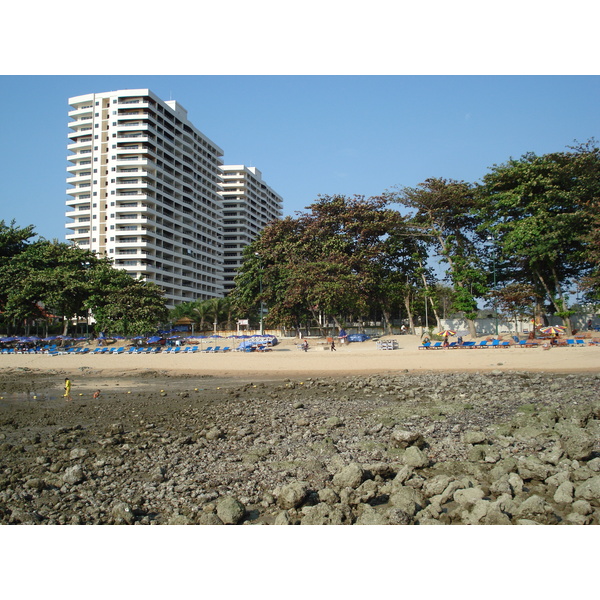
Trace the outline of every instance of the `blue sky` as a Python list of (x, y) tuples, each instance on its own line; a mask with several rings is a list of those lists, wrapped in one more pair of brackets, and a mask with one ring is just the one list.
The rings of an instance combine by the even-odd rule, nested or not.
[(5, 75), (0, 77), (0, 205), (0, 219), (35, 225), (38, 235), (64, 240), (69, 96), (126, 88), (149, 88), (165, 100), (175, 99), (185, 107), (192, 122), (225, 151), (225, 163), (254, 166), (261, 170), (265, 181), (284, 197), (284, 215), (302, 211), (320, 195), (336, 194), (373, 196), (397, 186), (414, 186), (428, 177), (443, 177), (476, 182), (495, 164), (530, 151), (540, 154), (564, 149), (575, 140), (600, 139), (600, 76), (326, 76), (263, 76), (245, 75), (131, 76)]

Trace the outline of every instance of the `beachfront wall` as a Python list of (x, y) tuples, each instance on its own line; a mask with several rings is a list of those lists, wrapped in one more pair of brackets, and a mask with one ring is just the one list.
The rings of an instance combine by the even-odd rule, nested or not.
[[(533, 328), (533, 322), (529, 320), (520, 320), (509, 322), (502, 319), (497, 319), (498, 335), (528, 334)], [(359, 323), (347, 324), (344, 328), (347, 334), (364, 333), (370, 336), (381, 336), (384, 332), (383, 322), (367, 322), (363, 324)], [(587, 330), (587, 323), (590, 318), (594, 328), (600, 327), (600, 315), (594, 314), (580, 314), (571, 316), (572, 329), (583, 331)], [(496, 335), (496, 318), (481, 318), (475, 320), (477, 336)], [(440, 320), (442, 329), (456, 330), (459, 335), (469, 335), (467, 320), (461, 318)], [(338, 336), (338, 331), (336, 327), (330, 326), (322, 329), (316, 327), (302, 328), (301, 332), (304, 337), (320, 337), (323, 330), (329, 335)], [(298, 332), (294, 329), (283, 329), (267, 331), (280, 338), (296, 337)], [(557, 317), (548, 317), (548, 325), (562, 325), (562, 320)], [(397, 323), (392, 326), (392, 335), (402, 335), (401, 324)], [(426, 327), (416, 326), (415, 333), (419, 335), (429, 331)], [(433, 333), (438, 332), (434, 321), (429, 325)], [(255, 331), (249, 331), (250, 335)]]

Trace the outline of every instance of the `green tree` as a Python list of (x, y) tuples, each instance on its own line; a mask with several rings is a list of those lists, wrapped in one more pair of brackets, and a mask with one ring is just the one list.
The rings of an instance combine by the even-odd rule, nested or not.
[(540, 156), (530, 153), (501, 165), (496, 165), (484, 176), (482, 184), (478, 189), (479, 214), (482, 219), (481, 231), (489, 231), (497, 244), (503, 257), (511, 261), (511, 275), (515, 281), (532, 285), (551, 305), (555, 314), (561, 317), (570, 334), (571, 328), (567, 293), (573, 283), (591, 272), (592, 268), (586, 238), (592, 232), (593, 216), (587, 208), (600, 196), (600, 150), (590, 142), (563, 152), (557, 152)]
[(29, 245), (0, 270), (0, 284), (7, 292), (5, 311), (8, 317), (18, 321), (41, 318), (41, 306), (45, 311), (65, 318), (63, 333), (67, 333), (68, 324), (70, 320), (80, 315), (86, 314), (85, 301), (89, 293), (89, 272), (98, 261), (93, 253), (67, 244), (41, 239)]
[(515, 331), (518, 331), (518, 318), (534, 319), (536, 307), (539, 302), (540, 298), (536, 292), (534, 287), (528, 284), (516, 283), (511, 283), (499, 290), (490, 292), (490, 297), (499, 315), (503, 317), (508, 321), (511, 320), (515, 322)]
[(469, 326), (470, 334), (475, 338), (476, 332), (474, 320), (477, 315), (477, 299), (487, 292), (486, 275), (477, 252), (477, 232), (478, 218), (474, 211), (477, 206), (473, 186), (467, 182), (435, 178), (429, 178), (414, 188), (404, 187), (389, 195), (400, 204), (414, 212), (410, 224), (430, 239), (430, 244), (448, 267), (446, 272), (455, 289), (454, 308), (464, 313)]
[(375, 294), (383, 294), (385, 288), (376, 286), (383, 271), (382, 257), (387, 255), (386, 243), (390, 235), (402, 222), (400, 215), (388, 207), (388, 199), (338, 196), (324, 196), (308, 207), (309, 212), (274, 222), (262, 231), (258, 239), (245, 249), (245, 260), (236, 280), (236, 287), (230, 296), (240, 311), (256, 310), (262, 300), (269, 308), (267, 323), (299, 328), (307, 320), (320, 324), (322, 315), (333, 318), (337, 326), (341, 328), (344, 315), (368, 313)]
[(97, 324), (98, 331), (127, 336), (132, 335), (141, 335), (155, 332), (160, 324), (166, 322), (169, 316), (163, 291), (156, 284), (133, 278), (123, 270), (115, 269), (106, 261), (100, 261), (90, 273), (90, 291), (85, 303), (86, 308), (92, 312)]

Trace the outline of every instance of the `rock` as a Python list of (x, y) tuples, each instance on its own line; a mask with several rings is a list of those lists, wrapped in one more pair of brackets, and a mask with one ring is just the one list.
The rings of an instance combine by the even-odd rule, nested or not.
[(582, 515), (590, 515), (593, 511), (592, 507), (590, 503), (584, 500), (578, 500), (573, 503), (571, 507), (573, 511)]
[(212, 513), (202, 513), (198, 519), (198, 523), (201, 525), (221, 525), (225, 524), (221, 520), (216, 514)]
[(524, 481), (534, 480), (538, 480), (542, 481), (549, 477), (552, 472), (551, 467), (546, 463), (545, 463), (536, 456), (527, 456), (521, 458), (518, 463), (518, 473)]
[(362, 483), (365, 473), (362, 467), (356, 463), (351, 463), (333, 477), (333, 484), (340, 488), (349, 487), (355, 489)]
[(453, 498), (456, 502), (462, 506), (468, 507), (474, 505), (478, 501), (484, 498), (485, 494), (481, 488), (477, 487), (470, 488), (457, 490), (454, 494)]
[(64, 473), (62, 478), (64, 482), (72, 485), (80, 483), (85, 479), (83, 468), (78, 464), (67, 468)]
[(560, 503), (572, 503), (574, 494), (574, 485), (570, 481), (566, 481), (559, 485), (559, 486), (554, 494), (553, 498), (555, 502)]
[(217, 509), (217, 515), (222, 522), (227, 525), (230, 524), (236, 524), (240, 522), (245, 515), (246, 509), (244, 505), (238, 499), (228, 496), (221, 499), (217, 504), (216, 511)]
[(422, 490), (425, 496), (429, 497), (441, 494), (448, 485), (452, 479), (447, 475), (440, 474), (442, 475), (437, 475), (430, 479), (426, 480), (423, 486)]
[(544, 517), (546, 514), (548, 505), (544, 499), (538, 495), (533, 495), (522, 502), (517, 510), (516, 515), (520, 518), (536, 520), (537, 517)]
[(70, 460), (74, 460), (82, 458), (85, 458), (89, 453), (89, 451), (85, 448), (76, 448), (72, 449), (69, 456)]
[(403, 486), (396, 489), (389, 498), (389, 502), (392, 506), (401, 510), (411, 517), (424, 508), (426, 504), (425, 496), (419, 491), (411, 487)]
[(344, 515), (342, 511), (325, 503), (320, 503), (314, 506), (307, 506), (302, 509), (303, 517), (301, 520), (301, 525), (342, 525), (344, 522)]
[(468, 431), (463, 434), (463, 441), (464, 443), (476, 445), (477, 444), (483, 444), (487, 442), (486, 436), (483, 432), (479, 431)]
[(415, 446), (422, 447), (424, 444), (423, 436), (419, 433), (400, 429), (394, 429), (391, 435), (391, 443), (393, 447), (402, 448), (407, 448), (410, 446)]
[(339, 502), (339, 496), (332, 489), (328, 488), (324, 488), (318, 491), (318, 497), (321, 502), (325, 502), (329, 504), (335, 504)]
[(325, 423), (325, 427), (329, 429), (333, 428), (342, 427), (343, 425), (343, 421), (340, 417), (336, 416), (331, 416), (333, 417), (328, 418)]
[(561, 444), (566, 455), (573, 460), (584, 460), (590, 457), (593, 452), (596, 439), (587, 433), (586, 430), (575, 425), (564, 423), (560, 423), (554, 428), (561, 434)]
[(281, 511), (277, 516), (274, 522), (275, 525), (289, 525), (292, 523), (291, 522), (288, 511)]
[(600, 501), (600, 474), (599, 476), (595, 476), (578, 485), (575, 490), (575, 498), (598, 502)]
[(222, 433), (220, 429), (216, 427), (215, 427), (210, 429), (210, 430), (206, 432), (205, 436), (207, 440), (212, 441), (216, 440), (222, 437)]
[(386, 513), (387, 520), (390, 525), (409, 525), (414, 523), (414, 517), (399, 508), (390, 508)]
[(193, 524), (189, 517), (177, 513), (171, 516), (170, 516), (167, 522), (168, 525), (186, 525)]
[(46, 485), (43, 479), (39, 478), (32, 478), (25, 481), (24, 487), (35, 490), (39, 492), (45, 489)]
[(277, 504), (283, 509), (292, 509), (301, 506), (307, 497), (309, 492), (309, 487), (307, 482), (303, 481), (298, 481), (284, 486), (277, 495)]
[(492, 507), (488, 509), (487, 513), (481, 522), (482, 524), (487, 525), (510, 525), (511, 521), (507, 514), (495, 508)]
[(373, 508), (369, 505), (365, 505), (361, 513), (354, 523), (357, 525), (386, 525), (389, 523), (387, 519)]
[(158, 483), (166, 480), (166, 469), (161, 466), (155, 466), (150, 473), (150, 480)]
[(430, 461), (426, 454), (419, 448), (416, 446), (410, 446), (405, 452), (402, 458), (403, 462), (407, 466), (417, 468), (422, 468), (428, 466)]
[(124, 502), (116, 502), (111, 509), (111, 514), (115, 520), (116, 524), (132, 524), (135, 519), (132, 507), (128, 503)]

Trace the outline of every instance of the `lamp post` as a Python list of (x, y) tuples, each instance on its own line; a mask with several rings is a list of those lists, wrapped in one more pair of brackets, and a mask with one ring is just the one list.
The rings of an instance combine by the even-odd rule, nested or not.
[(264, 308), (262, 296), (262, 264), (260, 260), (260, 254), (255, 252), (255, 256), (259, 259), (259, 285), (260, 307), (260, 336), (264, 335), (264, 326), (263, 322)]
[[(497, 250), (495, 244), (494, 245), (492, 255), (493, 279), (493, 288), (496, 292), (496, 252)], [(498, 323), (497, 304), (497, 300), (494, 296), (494, 304), (493, 306), (494, 310), (495, 326), (495, 330), (496, 338), (498, 335)], [(493, 237), (488, 235), (487, 240), (493, 242)]]

